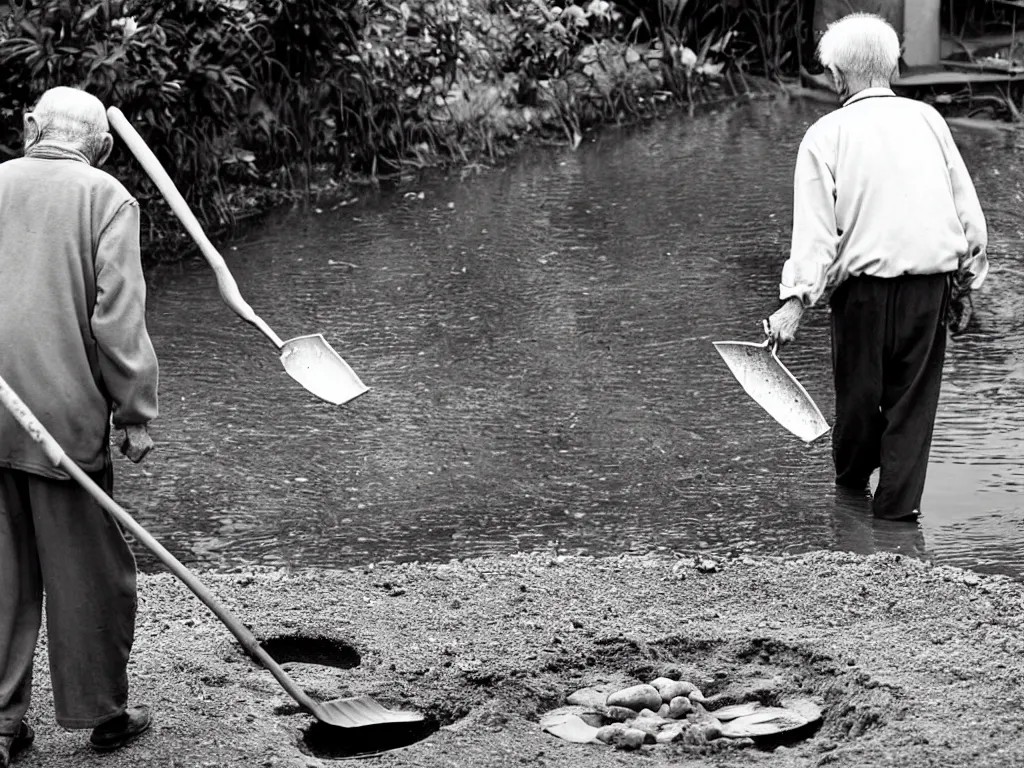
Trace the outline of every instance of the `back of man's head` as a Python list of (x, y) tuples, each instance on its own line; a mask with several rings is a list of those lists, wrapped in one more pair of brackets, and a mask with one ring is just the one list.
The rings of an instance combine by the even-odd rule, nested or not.
[(60, 86), (49, 89), (40, 97), (33, 110), (25, 115), (25, 148), (27, 153), (33, 146), (45, 143), (69, 148), (79, 151), (94, 165), (100, 165), (105, 158), (112, 140), (104, 106), (98, 98), (80, 89)]
[(877, 15), (865, 13), (853, 13), (830, 24), (819, 42), (818, 57), (823, 66), (830, 70), (839, 72), (848, 79), (873, 83), (889, 83), (898, 70), (900, 45), (897, 33), (885, 19)]

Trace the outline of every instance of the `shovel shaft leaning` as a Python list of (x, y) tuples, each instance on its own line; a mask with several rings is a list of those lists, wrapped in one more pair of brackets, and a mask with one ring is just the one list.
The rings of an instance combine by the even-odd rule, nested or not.
[(220, 293), (225, 303), (243, 319), (255, 326), (269, 338), (279, 350), (283, 347), (283, 341), (255, 312), (242, 296), (235, 280), (223, 258), (206, 235), (198, 220), (156, 156), (120, 110), (112, 106), (107, 109), (108, 120), (164, 197), (215, 272)]
[(248, 654), (264, 666), (296, 701), (310, 712), (317, 706), (295, 683), (260, 645), (258, 640), (247, 627), (212, 595), (203, 583), (94, 482), (65, 453), (62, 458), (59, 466), (84, 488), (109, 513), (126, 529), (149, 550), (202, 601), (232, 633)]
[(65, 452), (6, 381), (0, 375), (0, 401), (14, 416), (19, 423), (44, 450), (49, 460), (82, 486), (97, 502), (140, 542), (144, 545), (202, 601), (233, 634), (249, 655), (262, 664), (294, 699), (309, 712), (315, 712), (319, 705), (306, 695), (262, 647), (251, 631), (212, 595), (196, 576), (179, 561), (92, 480)]

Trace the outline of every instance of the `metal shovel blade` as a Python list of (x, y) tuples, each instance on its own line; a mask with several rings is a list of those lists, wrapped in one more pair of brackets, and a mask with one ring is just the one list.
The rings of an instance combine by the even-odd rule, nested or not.
[(804, 441), (810, 443), (828, 432), (830, 428), (819, 409), (805, 389), (779, 359), (768, 343), (728, 342), (713, 342), (715, 347), (747, 394), (784, 427)]
[(298, 337), (285, 341), (281, 348), (281, 361), (287, 373), (310, 392), (328, 402), (341, 406), (369, 390), (342, 357), (335, 351), (320, 333)]
[(417, 712), (388, 709), (375, 700), (366, 696), (338, 699), (318, 703), (312, 714), (321, 722), (337, 727), (352, 728), (393, 723), (411, 723), (424, 721), (423, 715)]

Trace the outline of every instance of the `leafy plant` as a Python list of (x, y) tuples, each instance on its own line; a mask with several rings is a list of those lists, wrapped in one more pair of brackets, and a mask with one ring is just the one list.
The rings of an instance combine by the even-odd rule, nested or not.
[[(643, 113), (668, 91), (689, 100), (737, 54), (737, 29), (745, 29), (770, 74), (788, 66), (793, 36), (789, 14), (799, 0), (615, 0), (429, 0), (36, 0), (30, 3), (7, 0), (0, 7), (0, 153), (13, 157), (19, 144), (20, 116), (45, 89), (58, 84), (82, 87), (126, 112), (207, 224), (231, 223), (234, 212), (233, 190), (272, 186), (309, 189), (314, 169), (327, 168), (333, 174), (361, 173), (374, 178), (414, 166), (482, 153), (492, 156), (521, 134), (542, 125), (562, 131), (575, 143), (588, 123)], [(157, 195), (130, 158), (120, 155), (118, 171), (162, 217)], [(148, 222), (156, 235), (162, 230), (155, 219)]]

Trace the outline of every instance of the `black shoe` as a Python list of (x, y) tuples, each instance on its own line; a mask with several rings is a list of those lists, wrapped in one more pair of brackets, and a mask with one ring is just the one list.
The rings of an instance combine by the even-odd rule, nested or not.
[(35, 732), (27, 722), (21, 721), (18, 732), (13, 736), (0, 736), (0, 768), (7, 768), (12, 758), (16, 755), (30, 746), (33, 742), (35, 738)]
[(122, 747), (136, 738), (149, 728), (152, 720), (150, 709), (146, 704), (141, 706), (128, 708), (124, 713), (95, 727), (92, 732), (90, 739), (91, 746), (98, 750), (112, 750)]

